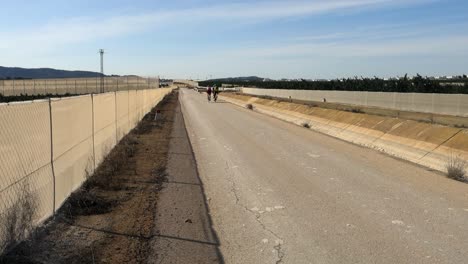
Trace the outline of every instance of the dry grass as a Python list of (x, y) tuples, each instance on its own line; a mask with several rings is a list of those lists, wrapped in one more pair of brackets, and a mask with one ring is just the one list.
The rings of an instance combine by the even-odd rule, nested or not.
[(449, 160), (446, 166), (447, 172), (447, 177), (451, 178), (452, 179), (465, 182), (466, 180), (467, 182), (466, 173), (466, 168), (467, 162), (458, 156), (456, 156), (452, 155), (449, 159)]
[(33, 232), (33, 223), (37, 213), (38, 206), (37, 199), (30, 189), (29, 182), (25, 181), (18, 191), (18, 196), (11, 205), (0, 216), (0, 253), (9, 251), (20, 242), (28, 237)]
[(352, 108), (350, 111), (350, 112), (355, 113), (362, 113), (360, 114), (364, 113), (364, 111), (358, 108)]
[(92, 185), (103, 189), (119, 190), (119, 182), (113, 180), (114, 176), (124, 167), (128, 165), (129, 159), (135, 156), (136, 147), (139, 143), (137, 138), (133, 135), (129, 134), (122, 139), (120, 143), (116, 145), (104, 159), (100, 166), (98, 167), (96, 171), (83, 186), (84, 189), (89, 189)]

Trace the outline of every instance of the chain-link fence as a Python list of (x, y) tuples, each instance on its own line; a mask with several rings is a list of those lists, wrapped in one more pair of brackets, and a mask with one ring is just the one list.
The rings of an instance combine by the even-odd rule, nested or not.
[(94, 170), (115, 145), (159, 102), (173, 89), (170, 88), (121, 91), (62, 98), (5, 104), (0, 104), (0, 253), (14, 240), (21, 240), (27, 227), (39, 223), (54, 214), (71, 193), (78, 188)]
[(112, 91), (138, 90), (159, 88), (159, 78), (146, 78), (135, 76), (129, 76), (125, 77), (112, 77), (78, 78), (46, 79), (12, 80), (0, 80), (0, 93), (4, 96), (32, 95), (51, 94), (63, 95), (66, 94), (81, 94), (100, 93)]

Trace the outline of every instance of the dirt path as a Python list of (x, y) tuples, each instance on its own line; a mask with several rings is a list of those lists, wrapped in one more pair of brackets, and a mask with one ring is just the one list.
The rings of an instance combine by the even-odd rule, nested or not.
[[(187, 152), (188, 139), (181, 144), (177, 143), (184, 135), (185, 131), (178, 101), (178, 92), (175, 92), (164, 99), (114, 150), (82, 188), (71, 196), (59, 211), (55, 218), (51, 220), (28, 241), (22, 243), (6, 256), (0, 259), (1, 263), (159, 263), (177, 263), (177, 255), (184, 253), (184, 244), (177, 248), (177, 254), (171, 254), (175, 249), (176, 241), (185, 241), (187, 249), (191, 249), (191, 241), (201, 240), (206, 242), (196, 249), (207, 247), (206, 254), (201, 254), (204, 258), (217, 259), (216, 240), (211, 234), (205, 206), (201, 187), (197, 181), (196, 167), (191, 152)], [(175, 187), (176, 194), (169, 194), (173, 190), (170, 183), (166, 184), (167, 188), (160, 203), (161, 208), (157, 209), (158, 199), (165, 179), (174, 179), (175, 175), (185, 175), (187, 171), (190, 177), (183, 179), (198, 185), (198, 189), (186, 190), (180, 196)], [(157, 121), (153, 120), (155, 109), (162, 110)], [(188, 165), (185, 170), (179, 166), (180, 162)], [(174, 149), (169, 156), (169, 143)], [(182, 230), (190, 230), (195, 227), (193, 232), (186, 233)], [(170, 169), (166, 170), (169, 158)], [(168, 247), (164, 241), (171, 241)], [(177, 210), (184, 213), (171, 213)], [(176, 142), (168, 143), (170, 138)], [(189, 202), (184, 199), (192, 197)], [(174, 233), (173, 229), (182, 231)], [(167, 198), (175, 202), (168, 202)], [(184, 206), (178, 205), (185, 202)], [(188, 253), (196, 253), (192, 250)]]

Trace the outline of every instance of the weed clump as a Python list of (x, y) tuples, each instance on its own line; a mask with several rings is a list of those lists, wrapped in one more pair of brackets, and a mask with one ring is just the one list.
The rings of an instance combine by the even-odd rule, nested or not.
[(467, 182), (466, 173), (466, 168), (465, 170), (466, 165), (466, 161), (459, 157), (457, 157), (451, 156), (446, 166), (447, 172), (447, 177), (451, 178), (452, 179), (465, 182), (466, 180)]
[(355, 113), (364, 113), (361, 109), (357, 108), (354, 108), (350, 110), (352, 111), (350, 112)]
[(93, 176), (90, 177), (89, 180), (84, 183), (83, 188), (88, 190), (93, 187), (97, 187), (102, 189), (113, 190), (120, 190), (120, 183), (113, 180), (114, 176), (123, 168), (129, 163), (129, 159), (135, 156), (136, 152), (136, 147), (139, 143), (138, 139), (133, 135), (129, 134), (121, 140), (121, 142), (115, 146), (109, 154), (104, 159), (100, 166), (96, 170)]
[(94, 192), (84, 191), (86, 190), (81, 190), (71, 195), (64, 205), (63, 210), (64, 216), (71, 220), (75, 219), (78, 216), (94, 215), (105, 214), (111, 211), (112, 208), (115, 204), (111, 201), (99, 196)]
[(306, 128), (310, 128), (310, 127), (309, 123), (305, 122), (303, 124), (302, 122), (302, 127)]
[(252, 104), (247, 104), (246, 107), (247, 109), (252, 110), (254, 109), (252, 108), (254, 108)]
[(33, 232), (34, 228), (33, 224), (37, 214), (38, 208), (37, 199), (31, 190), (28, 183), (24, 183), (18, 190), (17, 196), (11, 205), (0, 214), (0, 253), (6, 253), (23, 240), (25, 240)]

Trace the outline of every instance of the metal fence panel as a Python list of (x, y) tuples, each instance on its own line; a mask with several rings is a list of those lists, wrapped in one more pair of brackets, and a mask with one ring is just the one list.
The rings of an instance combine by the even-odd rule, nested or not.
[(120, 92), (116, 92), (116, 109), (117, 125), (116, 123), (117, 129), (117, 140), (119, 140), (130, 131), (129, 112), (129, 92), (127, 91), (118, 91)]
[(82, 96), (53, 100), (51, 102), (52, 116), (52, 130), (53, 146), (54, 168), (56, 180), (56, 209), (60, 206), (71, 193), (75, 190), (85, 181), (87, 173), (92, 173), (94, 169), (92, 131), (92, 105), (91, 96)]
[(94, 112), (94, 137), (95, 157), (96, 165), (100, 164), (104, 158), (116, 144), (116, 122), (115, 93), (110, 93), (93, 95)]
[[(0, 105), (0, 168), (0, 214), (4, 213), (16, 203), (17, 203), (26, 192), (31, 194), (35, 202), (37, 202), (37, 212), (34, 220), (38, 221), (50, 215), (53, 211), (53, 180), (52, 169), (50, 164), (51, 158), (51, 140), (50, 125), (49, 104), (46, 100), (41, 102), (27, 102), (12, 104), (6, 104)], [(4, 231), (0, 227), (0, 232)]]

